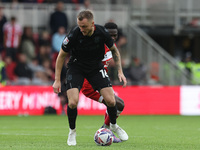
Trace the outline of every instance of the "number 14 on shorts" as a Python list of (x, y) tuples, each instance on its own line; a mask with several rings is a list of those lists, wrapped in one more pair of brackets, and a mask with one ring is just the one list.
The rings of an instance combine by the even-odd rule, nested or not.
[(106, 70), (102, 69), (98, 72), (101, 72), (103, 78), (107, 78), (108, 76)]

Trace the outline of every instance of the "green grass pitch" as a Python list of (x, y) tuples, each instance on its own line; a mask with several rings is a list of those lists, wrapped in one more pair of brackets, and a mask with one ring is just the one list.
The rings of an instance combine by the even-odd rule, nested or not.
[(154, 116), (121, 116), (117, 119), (120, 126), (127, 132), (129, 136), (129, 140), (125, 142), (119, 143), (114, 143), (110, 146), (106, 147), (96, 146), (93, 139), (95, 131), (103, 124), (103, 116), (78, 116), (77, 121), (77, 145), (69, 147), (67, 144), (68, 128), (68, 124), (67, 117), (65, 116), (48, 115), (46, 116), (0, 116), (0, 150), (96, 150), (100, 149), (117, 150), (200, 150), (200, 116), (160, 116), (162, 115)]

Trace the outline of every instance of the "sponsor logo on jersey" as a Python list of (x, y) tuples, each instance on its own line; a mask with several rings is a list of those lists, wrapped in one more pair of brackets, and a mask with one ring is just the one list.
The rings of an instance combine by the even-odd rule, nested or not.
[(108, 60), (112, 59), (112, 52), (111, 51), (107, 51), (104, 55), (104, 59), (101, 61), (110, 61)]
[(67, 37), (63, 40), (63, 44), (66, 45), (67, 45), (69, 41), (68, 37)]

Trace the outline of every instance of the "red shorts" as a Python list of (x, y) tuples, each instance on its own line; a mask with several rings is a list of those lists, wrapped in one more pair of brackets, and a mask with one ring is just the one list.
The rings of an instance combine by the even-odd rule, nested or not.
[[(101, 102), (102, 104), (103, 98), (100, 94), (99, 92), (95, 91), (91, 85), (86, 78), (85, 80), (84, 78), (84, 82), (82, 88), (82, 93), (87, 97), (98, 102)], [(107, 73), (108, 71), (107, 67), (103, 68), (106, 70)]]
[(82, 93), (87, 97), (98, 102), (100, 97), (101, 97), (100, 93), (96, 91), (95, 92), (91, 85), (87, 80), (88, 79), (84, 79), (84, 82), (82, 88)]

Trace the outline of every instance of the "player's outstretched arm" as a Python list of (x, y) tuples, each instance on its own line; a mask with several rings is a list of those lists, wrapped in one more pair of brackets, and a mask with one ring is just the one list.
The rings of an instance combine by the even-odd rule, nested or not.
[(121, 57), (119, 51), (115, 45), (113, 45), (110, 49), (112, 53), (113, 58), (115, 62), (118, 72), (118, 77), (120, 82), (121, 82), (123, 81), (124, 85), (123, 83), (123, 87), (126, 87), (127, 83), (126, 77), (124, 76), (121, 64)]
[(54, 92), (57, 93), (61, 92), (61, 78), (60, 80), (61, 75), (61, 71), (66, 57), (68, 53), (64, 52), (62, 49), (61, 47), (61, 49), (56, 60), (55, 71), (55, 80), (52, 87), (53, 87)]

